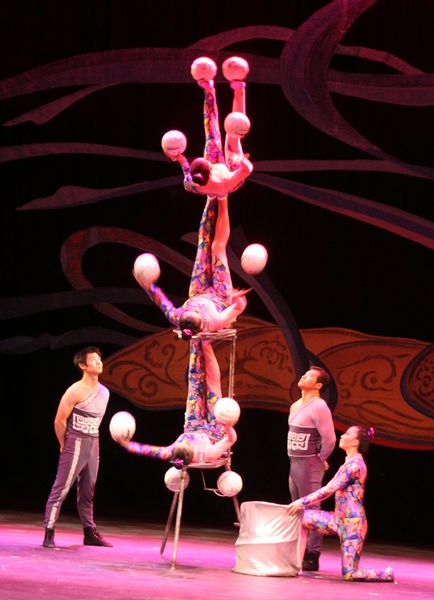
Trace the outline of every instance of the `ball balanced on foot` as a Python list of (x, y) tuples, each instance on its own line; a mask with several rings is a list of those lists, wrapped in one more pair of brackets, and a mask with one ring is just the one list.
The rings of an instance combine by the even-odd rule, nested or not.
[(193, 78), (197, 81), (210, 81), (214, 79), (217, 72), (217, 67), (214, 61), (207, 57), (200, 57), (193, 61), (191, 68), (191, 74)]

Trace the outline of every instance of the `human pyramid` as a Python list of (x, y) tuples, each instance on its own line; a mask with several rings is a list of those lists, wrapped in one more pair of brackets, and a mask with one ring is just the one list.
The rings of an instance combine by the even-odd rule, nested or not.
[[(237, 438), (234, 427), (240, 415), (240, 407), (233, 398), (222, 398), (220, 368), (212, 346), (214, 340), (229, 334), (236, 319), (246, 308), (248, 290), (233, 289), (226, 253), (230, 232), (227, 195), (238, 189), (254, 169), (249, 157), (243, 153), (241, 141), (251, 128), (245, 109), (245, 80), (249, 71), (248, 63), (240, 57), (229, 58), (222, 65), (223, 74), (234, 92), (232, 110), (223, 123), (226, 133), (224, 148), (221, 140), (214, 80), (218, 68), (210, 58), (202, 57), (194, 61), (191, 68), (192, 75), (204, 92), (204, 109), (205, 147), (204, 156), (190, 162), (183, 154), (187, 146), (186, 136), (176, 129), (168, 132), (162, 137), (162, 148), (168, 158), (180, 164), (184, 175), (184, 186), (187, 191), (207, 196), (199, 228), (197, 252), (190, 282), (189, 297), (181, 307), (175, 307), (156, 283), (160, 275), (160, 267), (156, 257), (146, 252), (136, 259), (133, 271), (135, 278), (179, 333), (179, 337), (190, 342), (188, 389), (183, 433), (169, 446), (155, 446), (134, 442), (135, 423), (130, 414), (115, 414), (110, 424), (111, 436), (130, 452), (171, 461), (176, 465), (166, 472), (165, 481), (168, 488), (182, 495), (188, 481), (186, 469), (190, 466), (209, 467), (225, 466), (226, 470), (218, 479), (217, 486), (222, 495), (236, 496), (242, 488), (242, 478), (230, 469), (230, 450)], [(394, 574), (392, 567), (368, 569), (358, 567), (367, 531), (367, 520), (363, 502), (367, 470), (363, 456), (375, 431), (355, 424), (340, 437), (339, 446), (346, 454), (345, 462), (325, 486), (306, 493), (291, 489), (292, 502), (283, 508), (280, 526), (302, 511), (302, 528), (327, 535), (338, 534), (340, 541), (343, 579), (350, 581), (393, 582)], [(298, 381), (302, 397), (290, 407), (290, 432), (296, 435), (299, 427), (306, 441), (312, 437), (311, 448), (307, 442), (297, 455), (291, 452), (291, 478), (301, 461), (311, 461), (312, 469), (326, 471), (319, 453), (325, 438), (325, 426), (321, 419), (325, 407), (329, 413), (330, 426), (333, 431), (331, 413), (319, 393), (327, 382), (323, 368), (312, 366)], [(247, 274), (254, 275), (263, 271), (267, 261), (267, 251), (261, 244), (252, 244), (242, 253), (241, 264)], [(242, 554), (236, 571), (251, 574), (251, 564), (255, 574), (269, 574), (269, 558), (266, 553), (264, 568), (261, 572), (262, 557), (253, 553), (252, 560)], [(303, 570), (318, 570), (319, 550), (315, 553), (306, 548), (302, 563)], [(319, 508), (320, 501), (335, 495), (335, 511), (324, 511)], [(175, 560), (179, 518), (175, 540), (172, 566)], [(178, 505), (178, 516), (182, 507), (182, 500)], [(318, 405), (313, 419), (314, 402)]]
[[(204, 111), (205, 147), (203, 157), (198, 157), (190, 163), (184, 154), (187, 146), (186, 136), (179, 130), (171, 130), (162, 137), (162, 148), (168, 158), (180, 164), (184, 175), (184, 186), (187, 191), (207, 196), (199, 227), (197, 251), (190, 282), (189, 297), (182, 306), (176, 308), (156, 283), (161, 273), (158, 258), (146, 252), (136, 259), (133, 270), (134, 277), (179, 333), (179, 337), (190, 342), (187, 398), (183, 433), (170, 446), (157, 446), (139, 443), (131, 440), (135, 432), (134, 418), (128, 413), (117, 413), (110, 421), (111, 436), (131, 453), (170, 461), (176, 465), (166, 473), (165, 481), (168, 488), (177, 491), (177, 469), (188, 466), (219, 466), (227, 463), (232, 445), (236, 442), (237, 436), (234, 428), (240, 416), (240, 407), (233, 398), (222, 398), (220, 368), (212, 345), (214, 340), (231, 329), (238, 316), (245, 310), (247, 290), (233, 289), (226, 251), (230, 233), (228, 195), (240, 188), (254, 168), (248, 156), (243, 153), (241, 140), (250, 131), (250, 122), (246, 114), (245, 103), (246, 78), (250, 69), (247, 61), (239, 57), (231, 57), (222, 64), (223, 75), (228, 80), (233, 91), (232, 112), (225, 118), (224, 127), (226, 133), (224, 147), (221, 138), (214, 80), (218, 67), (209, 57), (200, 57), (192, 63), (191, 74), (204, 92)], [(259, 274), (265, 267), (268, 257), (266, 249), (261, 244), (252, 244), (244, 250), (241, 260), (242, 268), (251, 275)], [(225, 496), (235, 496), (242, 489), (242, 478), (233, 471), (226, 471), (217, 481), (218, 490)]]

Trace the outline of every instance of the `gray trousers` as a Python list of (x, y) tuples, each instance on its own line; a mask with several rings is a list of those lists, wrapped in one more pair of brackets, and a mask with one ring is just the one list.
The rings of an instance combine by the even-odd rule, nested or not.
[[(323, 463), (318, 456), (304, 457), (290, 457), (289, 486), (292, 502), (315, 491), (322, 487), (322, 481), (325, 473)], [(315, 531), (310, 531), (307, 540), (306, 551), (320, 551), (322, 535)], [(310, 509), (320, 508), (320, 504), (309, 505)]]
[(79, 517), (84, 527), (95, 527), (93, 516), (93, 501), (95, 485), (99, 466), (99, 438), (83, 437), (67, 435), (64, 451), (60, 454), (56, 478), (46, 504), (44, 522), (45, 527), (53, 528), (58, 518), (62, 504), (73, 484), (77, 481), (77, 506)]

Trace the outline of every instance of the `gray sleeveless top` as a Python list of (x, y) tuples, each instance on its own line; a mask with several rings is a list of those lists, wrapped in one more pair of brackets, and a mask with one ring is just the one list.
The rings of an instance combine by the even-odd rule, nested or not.
[(288, 457), (309, 457), (318, 455), (321, 448), (321, 436), (316, 427), (292, 423), (303, 410), (303, 414), (310, 412), (313, 401), (311, 401), (302, 405), (294, 414), (289, 416), (288, 422), (289, 428), (287, 440)]
[(67, 433), (82, 437), (99, 437), (99, 427), (106, 410), (107, 405), (109, 398), (109, 390), (99, 382), (92, 391), (81, 401), (75, 406), (67, 422)]
[(316, 428), (291, 424), (289, 424), (288, 441), (287, 445), (288, 449), (288, 456), (293, 457), (304, 457), (315, 456), (318, 454), (321, 447), (321, 437)]

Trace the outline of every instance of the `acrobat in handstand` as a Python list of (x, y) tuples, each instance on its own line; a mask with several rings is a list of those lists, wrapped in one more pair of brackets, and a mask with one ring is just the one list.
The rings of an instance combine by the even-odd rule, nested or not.
[(218, 199), (208, 197), (199, 228), (197, 252), (190, 283), (189, 298), (182, 306), (176, 308), (160, 288), (150, 281), (147, 269), (141, 267), (140, 256), (136, 261), (134, 271), (135, 278), (173, 325), (180, 330), (182, 338), (190, 341), (190, 354), (188, 376), (188, 393), (183, 432), (171, 446), (156, 446), (120, 439), (116, 440), (131, 452), (164, 460), (182, 459), (185, 464), (197, 462), (213, 462), (228, 454), (230, 447), (236, 442), (236, 433), (232, 426), (219, 423), (214, 413), (215, 404), (221, 396), (220, 369), (210, 339), (200, 337), (201, 332), (211, 333), (227, 329), (246, 308), (245, 290), (234, 290), (227, 261), (226, 248), (230, 232), (227, 198)]
[[(162, 145), (167, 156), (181, 164), (185, 175), (184, 186), (191, 191), (208, 196), (199, 227), (197, 252), (191, 278), (188, 300), (177, 309), (156, 284), (147, 267), (149, 255), (142, 255), (136, 260), (133, 273), (136, 279), (171, 323), (181, 331), (182, 338), (190, 341), (190, 352), (188, 376), (188, 392), (183, 433), (170, 446), (157, 446), (142, 444), (122, 438), (116, 440), (131, 452), (164, 460), (182, 460), (184, 464), (195, 463), (213, 463), (226, 456), (237, 437), (232, 424), (218, 422), (214, 411), (217, 400), (221, 398), (220, 368), (209, 338), (200, 337), (201, 332), (212, 333), (227, 329), (246, 308), (246, 290), (233, 290), (226, 252), (230, 234), (228, 207), (228, 193), (240, 187), (253, 168), (243, 153), (240, 140), (249, 130), (250, 124), (245, 114), (245, 78), (248, 72), (248, 63), (243, 59), (234, 56), (223, 63), (223, 72), (234, 90), (233, 111), (225, 120), (226, 138), (223, 152), (213, 78), (216, 72), (215, 62), (203, 56), (192, 63), (192, 74), (205, 93), (204, 109), (205, 147), (204, 158), (197, 159), (190, 165), (182, 153), (186, 146), (185, 136), (179, 132), (169, 132), (163, 138)], [(178, 133), (182, 136), (180, 147)]]
[(219, 119), (214, 80), (217, 69), (215, 62), (205, 56), (194, 60), (191, 69), (193, 77), (204, 91), (204, 102), (203, 111), (205, 135), (205, 143), (204, 156), (193, 160), (191, 164), (184, 155), (187, 143), (186, 137), (182, 132), (175, 130), (167, 132), (162, 139), (162, 149), (171, 160), (179, 162), (183, 170), (185, 189), (191, 192), (220, 198), (225, 197), (240, 187), (253, 170), (253, 165), (243, 152), (241, 140), (250, 131), (250, 121), (246, 115), (245, 96), (245, 82), (249, 69), (248, 62), (239, 57), (231, 57), (222, 64), (223, 75), (229, 80), (234, 93), (233, 97), (232, 112), (225, 118), (224, 125), (226, 133), (224, 150), (223, 150), (219, 125)]

